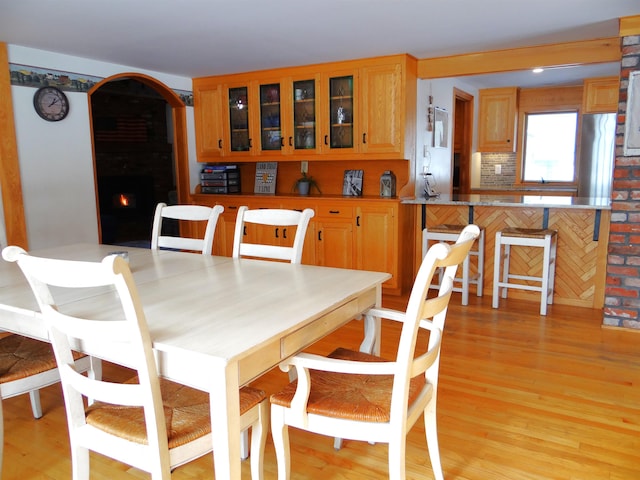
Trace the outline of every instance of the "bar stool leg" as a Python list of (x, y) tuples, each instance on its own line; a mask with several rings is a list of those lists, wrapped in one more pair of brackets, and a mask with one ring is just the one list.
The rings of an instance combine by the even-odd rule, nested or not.
[(545, 235), (544, 243), (543, 266), (542, 276), (541, 295), (541, 300), (540, 315), (546, 315), (547, 311), (547, 304), (550, 303), (549, 292), (550, 259), (551, 255), (551, 235)]
[[(467, 306), (469, 302), (469, 291), (470, 263), (470, 259), (468, 254), (463, 261), (462, 289), (462, 305)], [(440, 278), (440, 285), (442, 281), (442, 278)]]
[(551, 239), (551, 260), (552, 264), (551, 266), (549, 286), (550, 290), (549, 295), (549, 299), (548, 303), (553, 305), (553, 294), (555, 286), (555, 275), (557, 256), (557, 249), (558, 235), (554, 235)]
[[(504, 258), (503, 267), (502, 282), (506, 284), (509, 283), (510, 256), (510, 251), (511, 245), (507, 243), (504, 246)], [(502, 298), (507, 298), (508, 292), (508, 287), (503, 285), (502, 290)]]
[(499, 288), (500, 276), (501, 254), (501, 234), (499, 231), (496, 235), (495, 239), (494, 268), (493, 283), (492, 308), (498, 308), (499, 304)]
[(477, 260), (478, 268), (478, 278), (476, 291), (476, 295), (480, 298), (483, 294), (484, 274), (484, 250), (485, 246), (484, 229), (481, 229), (480, 235), (478, 239), (478, 262)]

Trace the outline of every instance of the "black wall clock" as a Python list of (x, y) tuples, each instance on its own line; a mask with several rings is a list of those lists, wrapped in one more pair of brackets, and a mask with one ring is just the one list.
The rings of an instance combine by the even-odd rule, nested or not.
[(69, 103), (67, 98), (63, 91), (55, 87), (46, 86), (37, 90), (34, 96), (34, 107), (39, 116), (45, 120), (50, 121), (59, 121), (65, 118), (69, 112)]

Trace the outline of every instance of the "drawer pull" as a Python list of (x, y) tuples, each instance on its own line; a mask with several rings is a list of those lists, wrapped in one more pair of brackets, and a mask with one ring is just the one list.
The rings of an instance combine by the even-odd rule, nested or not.
[(338, 210), (330, 210), (329, 213), (332, 214), (338, 214), (341, 212)]

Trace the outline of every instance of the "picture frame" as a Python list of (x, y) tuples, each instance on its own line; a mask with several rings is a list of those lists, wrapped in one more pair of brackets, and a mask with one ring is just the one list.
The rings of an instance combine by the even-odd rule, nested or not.
[(362, 196), (363, 180), (363, 170), (345, 170), (344, 174), (343, 185), (343, 190), (342, 194), (345, 196)]
[(438, 107), (434, 107), (434, 116), (433, 139), (433, 148), (448, 148), (448, 136), (449, 126), (448, 113), (445, 109)]
[(627, 97), (627, 105), (625, 119), (625, 124), (623, 150), (624, 156), (635, 156), (640, 155), (640, 71), (634, 71), (629, 74)]

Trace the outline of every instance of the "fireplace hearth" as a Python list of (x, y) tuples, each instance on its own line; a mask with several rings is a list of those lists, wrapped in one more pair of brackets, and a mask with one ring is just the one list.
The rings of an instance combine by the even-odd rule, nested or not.
[(119, 244), (149, 242), (155, 204), (153, 184), (153, 177), (146, 175), (132, 175), (130, 176), (101, 176), (98, 180), (100, 215), (102, 238), (102, 243)]

